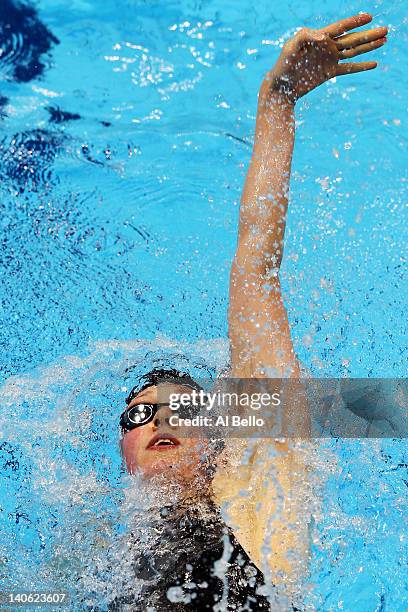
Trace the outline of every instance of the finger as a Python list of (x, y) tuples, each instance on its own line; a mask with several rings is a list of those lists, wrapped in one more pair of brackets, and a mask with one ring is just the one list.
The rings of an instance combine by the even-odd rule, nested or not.
[(374, 50), (381, 47), (385, 44), (387, 40), (386, 37), (378, 40), (368, 43), (360, 45), (352, 49), (347, 49), (339, 52), (339, 59), (349, 59), (361, 54)]
[(377, 62), (359, 62), (357, 63), (349, 63), (339, 64), (337, 67), (336, 76), (355, 73), (375, 69), (377, 66)]
[(357, 15), (339, 21), (320, 29), (320, 30), (332, 37), (339, 36), (345, 32), (361, 26), (371, 22), (373, 17), (368, 13), (364, 13)]
[(384, 38), (388, 31), (388, 27), (382, 27), (373, 29), (354, 33), (343, 36), (334, 40), (336, 45), (339, 50), (355, 47), (359, 45), (379, 39)]

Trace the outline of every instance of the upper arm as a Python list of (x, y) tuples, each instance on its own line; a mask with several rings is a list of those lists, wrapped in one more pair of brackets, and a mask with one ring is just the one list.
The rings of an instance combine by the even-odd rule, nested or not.
[(309, 552), (308, 531), (309, 517), (305, 495), (307, 488), (305, 481), (305, 466), (297, 451), (286, 441), (270, 445), (271, 440), (259, 439), (247, 441), (229, 440), (225, 450), (224, 460), (219, 467), (213, 481), (213, 490), (216, 501), (223, 508), (228, 522), (233, 529), (237, 538), (252, 560), (267, 578), (271, 574), (271, 581), (276, 585), (280, 583), (286, 587), (289, 595), (291, 590), (290, 585), (295, 584), (301, 575), (305, 573)]

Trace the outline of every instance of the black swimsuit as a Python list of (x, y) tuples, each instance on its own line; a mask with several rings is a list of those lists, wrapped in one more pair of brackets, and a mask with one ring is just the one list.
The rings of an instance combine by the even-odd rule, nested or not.
[[(225, 524), (216, 505), (209, 503), (203, 509), (189, 507), (181, 514), (178, 508), (162, 508), (160, 520), (152, 529), (156, 532), (155, 545), (148, 550), (137, 555), (132, 565), (135, 574), (128, 580), (140, 582), (142, 586), (138, 593), (117, 598), (108, 606), (111, 612), (124, 610), (158, 612), (196, 611), (217, 609), (230, 611), (239, 610), (270, 610), (270, 605), (266, 596), (258, 592), (264, 585), (264, 576), (252, 562), (229, 528)], [(135, 539), (136, 551), (138, 547)]]

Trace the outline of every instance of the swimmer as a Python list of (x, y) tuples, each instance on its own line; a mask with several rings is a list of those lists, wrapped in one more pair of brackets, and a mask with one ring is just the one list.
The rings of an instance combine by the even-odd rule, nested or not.
[[(203, 438), (187, 438), (182, 426), (172, 427), (170, 419), (175, 414), (170, 407), (157, 402), (168, 392), (187, 394), (193, 390), (201, 391), (199, 385), (186, 374), (173, 370), (154, 370), (142, 377), (141, 386), (132, 390), (127, 400), (128, 404), (120, 419), (122, 434), (122, 451), (129, 473), (138, 473), (164, 490), (159, 497), (166, 500), (159, 514), (153, 522), (155, 534), (160, 534), (158, 546), (137, 556), (134, 563), (135, 578), (144, 580), (144, 587), (137, 602), (132, 596), (125, 596), (112, 602), (110, 610), (122, 610), (125, 604), (130, 604), (132, 610), (212, 610), (214, 606), (222, 604), (224, 595), (228, 610), (238, 610), (249, 604), (256, 610), (270, 610), (268, 599), (258, 590), (265, 586), (263, 574), (250, 559), (230, 528), (224, 522), (212, 491), (212, 480), (220, 449), (217, 444)], [(223, 558), (225, 550), (229, 553), (224, 578), (214, 572), (216, 562)], [(169, 502), (168, 489), (176, 493), (176, 501)], [(135, 543), (134, 548), (138, 551), (137, 534), (133, 534)], [(179, 594), (177, 599), (171, 599), (171, 591)]]
[[(165, 482), (175, 481), (181, 492), (179, 507), (171, 511), (173, 523), (178, 523), (182, 514), (188, 516), (190, 550), (184, 536), (174, 541), (173, 563), (160, 575), (152, 589), (144, 594), (143, 601), (132, 601), (132, 609), (148, 609), (149, 605), (157, 605), (159, 609), (210, 609), (224, 600), (225, 609), (270, 609), (265, 590), (282, 582), (289, 588), (296, 580), (296, 557), (307, 562), (309, 557), (307, 513), (298, 499), (306, 471), (290, 441), (267, 439), (252, 440), (245, 467), (228, 467), (229, 449), (214, 449), (207, 440), (177, 436), (177, 430), (169, 424), (170, 408), (158, 402), (160, 386), (167, 385), (175, 392), (186, 392), (199, 386), (186, 374), (170, 370), (148, 374), (139, 388), (133, 389), (121, 419), (123, 456), (128, 471), (148, 479), (163, 475)], [(356, 57), (382, 47), (386, 43), (387, 27), (356, 29), (371, 23), (371, 15), (364, 13), (344, 19), (317, 30), (304, 28), (285, 44), (275, 66), (266, 74), (259, 91), (254, 146), (241, 200), (237, 249), (231, 268), (229, 303), (229, 335), (231, 350), (230, 377), (243, 379), (276, 377), (297, 379), (301, 377), (300, 365), (293, 348), (288, 320), (281, 292), (279, 271), (282, 260), (292, 156), (295, 134), (295, 105), (301, 97), (333, 77), (352, 75), (373, 70), (378, 64), (374, 61), (355, 61)], [(214, 561), (226, 557), (226, 582), (212, 572)], [(181, 597), (177, 604), (168, 600), (167, 594), (174, 586)], [(288, 609), (299, 609), (303, 604), (288, 594)], [(278, 485), (285, 498), (277, 514)], [(220, 506), (228, 508), (228, 526), (221, 517)], [(273, 461), (274, 478), (267, 479)], [(203, 505), (211, 510), (200, 514)]]

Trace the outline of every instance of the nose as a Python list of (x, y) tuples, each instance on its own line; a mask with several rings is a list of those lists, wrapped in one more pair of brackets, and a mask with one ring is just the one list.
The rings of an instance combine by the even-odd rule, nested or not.
[(162, 426), (166, 424), (169, 426), (170, 426), (169, 417), (163, 418), (156, 417), (153, 421), (153, 426), (154, 432)]

